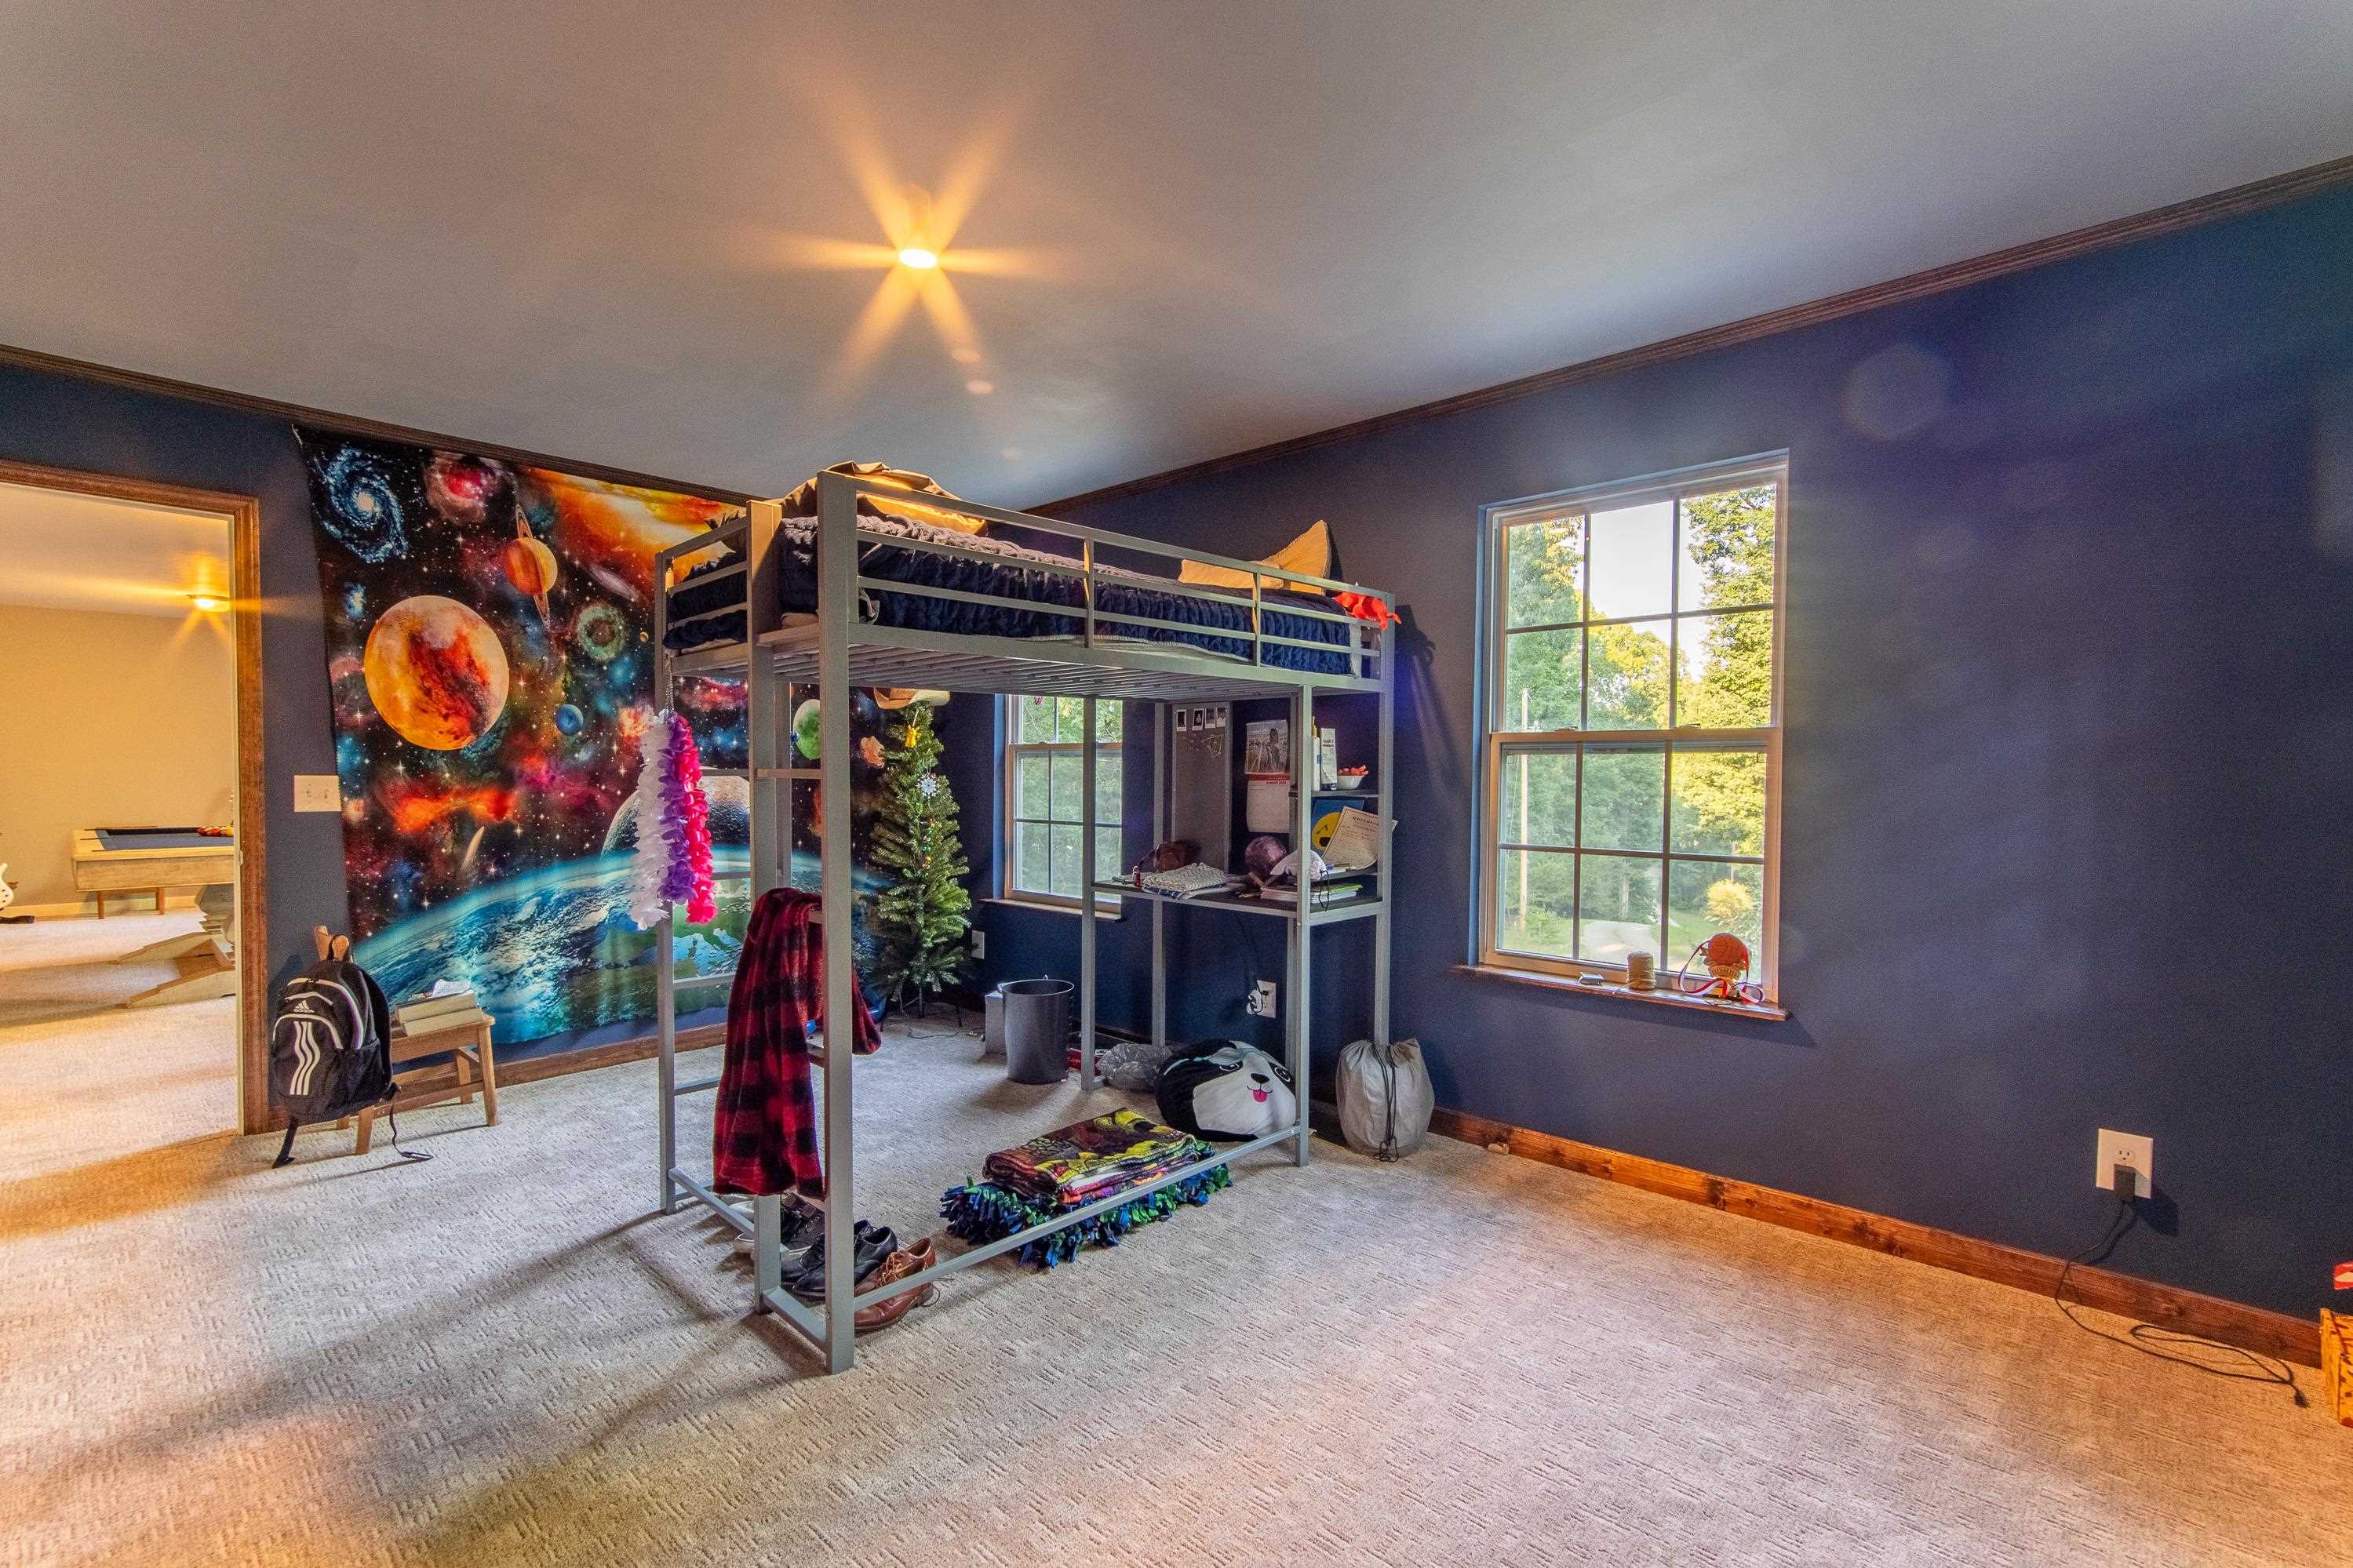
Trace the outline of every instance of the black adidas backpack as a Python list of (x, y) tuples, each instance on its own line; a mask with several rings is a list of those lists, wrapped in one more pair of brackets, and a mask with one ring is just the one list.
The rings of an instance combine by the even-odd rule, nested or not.
[(270, 1042), (269, 1080), (271, 1099), (290, 1118), (286, 1136), (275, 1165), (290, 1163), (294, 1138), (301, 1123), (333, 1121), (390, 1100), (394, 1091), (390, 1054), (390, 1012), (385, 994), (371, 974), (343, 956), (350, 944), (339, 941), (334, 956), (325, 957), (280, 986)]

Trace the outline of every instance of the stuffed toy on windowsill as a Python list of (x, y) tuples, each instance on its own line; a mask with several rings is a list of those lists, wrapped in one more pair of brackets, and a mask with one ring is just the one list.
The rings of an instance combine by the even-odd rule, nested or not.
[[(1728, 932), (1718, 932), (1697, 944), (1678, 974), (1678, 990), (1684, 994), (1752, 1004), (1762, 1002), (1762, 987), (1746, 980), (1750, 963), (1749, 949), (1739, 938)], [(1709, 977), (1695, 989), (1690, 984), (1689, 972), (1694, 960), (1701, 962)]]

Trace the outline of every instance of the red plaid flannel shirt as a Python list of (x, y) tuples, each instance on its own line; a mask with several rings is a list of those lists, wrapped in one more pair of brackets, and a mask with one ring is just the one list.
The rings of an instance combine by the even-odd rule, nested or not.
[[(751, 917), (732, 988), (713, 1128), (713, 1166), (716, 1190), (765, 1194), (795, 1190), (815, 1198), (824, 1194), (807, 1030), (810, 1019), (823, 1023), (823, 937), (817, 896), (783, 887), (760, 896)], [(879, 1048), (879, 1036), (861, 991), (853, 979), (853, 1051), (862, 1055)]]

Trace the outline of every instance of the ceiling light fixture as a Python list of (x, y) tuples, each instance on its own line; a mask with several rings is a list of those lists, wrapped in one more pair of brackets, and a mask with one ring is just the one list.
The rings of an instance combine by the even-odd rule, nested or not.
[(910, 246), (900, 249), (897, 253), (897, 258), (901, 265), (918, 270), (935, 268), (939, 264), (939, 258), (934, 251), (918, 247)]
[(195, 610), (207, 614), (217, 613), (228, 607), (228, 600), (220, 595), (207, 591), (190, 592), (186, 596)]

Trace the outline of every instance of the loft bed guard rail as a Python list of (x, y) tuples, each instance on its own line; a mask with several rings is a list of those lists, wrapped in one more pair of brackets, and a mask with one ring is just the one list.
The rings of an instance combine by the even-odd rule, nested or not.
[[(1020, 614), (1069, 627), (1067, 636), (986, 638), (954, 633), (958, 642), (1071, 643), (1087, 649), (1111, 646), (1252, 668), (1287, 686), (1314, 674), (1319, 685), (1369, 689), (1382, 682), (1386, 643), (1378, 623), (1332, 606), (1338, 593), (1395, 608), (1390, 593), (1314, 574), (982, 504), (912, 492), (871, 479), (829, 473), (820, 477), (811, 555), (818, 559), (846, 529), (861, 552), (877, 545), (913, 557), (1043, 574), (1068, 586), (1060, 596), (1008, 592), (977, 572), (978, 587), (865, 574), (863, 567), (851, 575), (860, 608), (852, 642), (896, 641), (879, 634), (909, 628), (879, 626), (878, 595)], [(782, 645), (815, 640), (809, 626), (784, 625), (775, 533), (787, 523), (776, 502), (754, 500), (745, 512), (660, 553), (658, 561), (665, 604), (674, 593), (742, 581), (744, 600), (712, 609), (662, 616), (662, 631), (698, 625), (714, 632), (740, 623), (745, 635), (680, 654), (681, 669), (725, 668), (741, 663), (754, 639)], [(895, 508), (950, 513), (1059, 543), (1073, 554), (1025, 547), (1013, 552), (897, 531), (858, 509), (862, 499), (887, 513)], [(1187, 563), (1248, 576), (1248, 589), (1190, 582), (1123, 564), (1121, 555), (1184, 566)], [(1169, 612), (1177, 605), (1221, 609), (1198, 620)], [(998, 649), (1006, 657), (1037, 657), (1029, 650)]]
[[(818, 479), (817, 519), (785, 519), (778, 500), (751, 500), (744, 512), (657, 554), (654, 618), (657, 700), (672, 704), (680, 680), (704, 674), (744, 682), (746, 765), (706, 770), (746, 779), (752, 801), (747, 879), (754, 898), (791, 881), (796, 782), (839, 798), (850, 790), (849, 693), (854, 686), (884, 685), (1083, 697), (1082, 865), (1096, 865), (1097, 702), (1124, 699), (1158, 703), (1152, 794), (1154, 842), (1167, 836), (1171, 706), (1190, 701), (1274, 697), (1286, 700), (1294, 735), (1311, 731), (1320, 693), (1366, 693), (1375, 699), (1380, 795), (1367, 796), (1386, 844), (1395, 819), (1385, 795), (1394, 756), (1393, 626), (1345, 613), (1329, 595), (1345, 593), (1393, 608), (1391, 595), (1309, 574), (831, 473)], [(854, 1363), (856, 1309), (972, 1267), (1089, 1217), (1101, 1204), (1071, 1211), (1010, 1237), (943, 1258), (933, 1268), (865, 1294), (851, 1280), (855, 1186), (852, 1053), (828, 1050), (822, 1058), (822, 1158), (826, 1174), (823, 1301), (807, 1305), (781, 1289), (781, 1198), (717, 1193), (679, 1160), (677, 1102), (717, 1088), (717, 1078), (679, 1079), (679, 996), (729, 984), (733, 971), (679, 978), (672, 962), (656, 961), (660, 1212), (695, 1201), (753, 1242), (754, 1310), (786, 1321), (839, 1373)], [(827, 811), (818, 824), (825, 1016), (844, 1017), (852, 1007), (850, 813)], [(1312, 1016), (1312, 936), (1327, 920), (1308, 900), (1290, 915), (1284, 1052), (1304, 1088)], [(977, 538), (914, 530), (858, 510), (868, 498), (886, 515), (902, 507), (946, 510), (1059, 543), (1071, 554), (992, 550)], [(1371, 920), (1372, 1037), (1388, 1043), (1391, 897), (1384, 877), (1376, 898), (1340, 915)], [(1080, 900), (1080, 1048), (1082, 1089), (1095, 1090), (1096, 900)], [(1266, 1150), (1309, 1160), (1309, 1096), (1301, 1093), (1295, 1123), (1212, 1152), (1150, 1184), (1155, 1186)], [(1168, 901), (1151, 901), (1152, 1039), (1167, 1045)], [(987, 633), (902, 623), (911, 600), (1015, 612)], [(1249, 576), (1248, 591), (1134, 572), (1120, 558), (1208, 564)], [(1312, 745), (1291, 748), (1290, 833), (1305, 844), (1313, 817)], [(816, 766), (794, 765), (794, 688), (815, 687), (820, 728)], [(955, 584), (904, 579), (910, 563), (963, 562)], [(658, 923), (655, 953), (673, 953), (674, 914)], [(710, 588), (730, 584), (741, 599), (710, 605)], [(673, 647), (672, 629), (692, 628), (691, 647)], [(1199, 621), (1184, 619), (1188, 605), (1217, 608)]]

